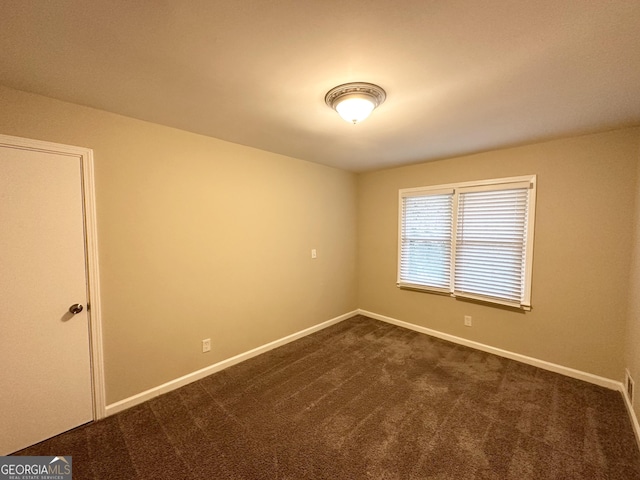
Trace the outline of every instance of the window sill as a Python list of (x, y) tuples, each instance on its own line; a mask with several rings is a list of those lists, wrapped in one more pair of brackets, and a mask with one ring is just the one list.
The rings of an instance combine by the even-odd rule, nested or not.
[(469, 294), (461, 292), (451, 292), (447, 289), (442, 289), (435, 287), (429, 287), (417, 284), (403, 283), (398, 282), (397, 287), (401, 289), (416, 291), (446, 296), (462, 300), (469, 300), (485, 304), (511, 308), (511, 309), (525, 311), (531, 311), (531, 306), (499, 299), (477, 295)]

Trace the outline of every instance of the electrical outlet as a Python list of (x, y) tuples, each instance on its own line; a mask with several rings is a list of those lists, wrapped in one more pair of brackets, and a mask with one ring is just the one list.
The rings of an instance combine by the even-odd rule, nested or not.
[(316, 249), (312, 249), (311, 252), (311, 257), (312, 259), (316, 259), (317, 257), (317, 251)]
[(202, 340), (202, 352), (205, 353), (210, 351), (211, 349), (211, 339), (209, 338)]
[(470, 327), (472, 326), (472, 317), (470, 316), (465, 315), (464, 318), (464, 325)]

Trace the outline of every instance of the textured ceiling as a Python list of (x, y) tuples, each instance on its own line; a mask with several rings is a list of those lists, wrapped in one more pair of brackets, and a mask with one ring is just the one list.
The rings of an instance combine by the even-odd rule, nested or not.
[[(67, 0), (45, 1), (0, 0), (0, 84), (303, 159), (356, 171), (429, 160), (570, 135), (640, 124), (640, 0), (451, 1), (407, 0), (400, 1), (182, 0), (167, 1), (97, 0)], [(387, 91), (387, 100), (364, 123), (349, 125), (323, 103), (326, 91), (350, 80), (377, 83)]]

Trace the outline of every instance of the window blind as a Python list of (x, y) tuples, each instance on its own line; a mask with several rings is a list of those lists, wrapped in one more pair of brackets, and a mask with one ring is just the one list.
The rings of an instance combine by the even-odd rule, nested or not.
[(536, 175), (524, 176), (399, 190), (398, 287), (437, 292), (531, 310), (531, 289), (536, 193)]
[(454, 294), (463, 296), (469, 294), (492, 298), (519, 305), (524, 303), (525, 296), (527, 237), (529, 203), (529, 183), (515, 187), (500, 185), (489, 187), (462, 189), (458, 190), (458, 203), (455, 252)]
[(446, 192), (417, 196), (407, 196), (402, 198), (401, 228), (401, 243), (399, 263), (399, 284), (407, 286), (425, 286), (437, 289), (442, 289), (448, 292), (450, 288), (453, 214), (453, 189)]

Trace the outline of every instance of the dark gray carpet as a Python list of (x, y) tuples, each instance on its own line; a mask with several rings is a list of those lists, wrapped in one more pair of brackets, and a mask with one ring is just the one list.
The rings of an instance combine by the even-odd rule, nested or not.
[(358, 316), (111, 417), (74, 430), (19, 452), (24, 455), (73, 455), (74, 479), (331, 479), (505, 479), (522, 480), (563, 479), (640, 479), (640, 456), (620, 393), (363, 317)]

